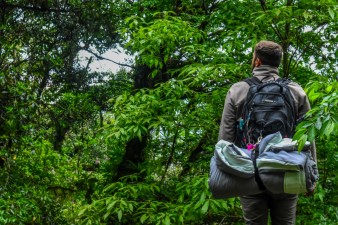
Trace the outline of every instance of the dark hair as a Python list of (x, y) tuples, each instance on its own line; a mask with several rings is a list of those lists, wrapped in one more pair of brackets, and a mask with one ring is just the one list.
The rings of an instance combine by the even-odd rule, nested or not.
[(282, 55), (282, 47), (278, 44), (274, 42), (270, 41), (259, 41), (261, 42), (257, 43), (254, 50), (255, 54), (256, 57), (259, 58), (262, 63), (262, 65), (267, 65), (274, 66), (278, 67), (281, 61)]

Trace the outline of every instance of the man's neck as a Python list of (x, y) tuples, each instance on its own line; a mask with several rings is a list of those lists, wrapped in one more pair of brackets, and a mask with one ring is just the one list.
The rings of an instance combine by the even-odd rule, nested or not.
[(278, 71), (278, 67), (267, 65), (260, 65), (259, 67), (255, 67), (253, 70), (253, 76), (278, 76), (279, 72)]

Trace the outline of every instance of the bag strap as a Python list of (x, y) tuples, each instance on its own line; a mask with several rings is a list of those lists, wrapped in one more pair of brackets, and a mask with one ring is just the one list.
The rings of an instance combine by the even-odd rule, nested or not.
[[(255, 76), (248, 78), (244, 80), (242, 81), (244, 81), (250, 85), (250, 86), (255, 85), (257, 85), (263, 83), (263, 82), (267, 77), (268, 79), (268, 76), (263, 78), (264, 79), (260, 80), (256, 77)], [(286, 86), (291, 82), (292, 82), (292, 80), (288, 78), (279, 78), (276, 80), (274, 80), (278, 83), (280, 83)]]
[(259, 144), (257, 144), (254, 150), (253, 150), (251, 155), (254, 167), (255, 173), (255, 180), (260, 190), (266, 190), (266, 188), (261, 179), (259, 175), (258, 169), (256, 161), (257, 157), (258, 159), (259, 151)]
[(278, 82), (286, 86), (293, 81), (289, 78), (280, 78), (276, 80)]
[(261, 83), (261, 82), (257, 77), (253, 76), (253, 77), (245, 79), (244, 81), (251, 86), (253, 85), (257, 85)]

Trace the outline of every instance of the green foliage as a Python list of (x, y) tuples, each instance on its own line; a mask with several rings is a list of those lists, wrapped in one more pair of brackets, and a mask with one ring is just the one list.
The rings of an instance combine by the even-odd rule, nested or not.
[(191, 53), (191, 51), (198, 51), (196, 44), (197, 43), (202, 40), (204, 35), (197, 29), (193, 27), (187, 21), (183, 21), (178, 17), (171, 16), (172, 12), (165, 12), (161, 13), (156, 13), (153, 15), (155, 19), (148, 23), (145, 22), (142, 18), (136, 17), (129, 17), (126, 21), (128, 28), (124, 28), (124, 35), (128, 41), (125, 45), (126, 48), (130, 48), (134, 54), (136, 51), (140, 58), (140, 63), (148, 65), (151, 68), (155, 68), (152, 74), (153, 77), (170, 61), (179, 59), (183, 57), (188, 57)]
[(329, 81), (324, 82), (317, 81), (309, 83), (306, 89), (309, 99), (312, 103), (312, 105), (315, 105), (306, 115), (305, 121), (301, 122), (297, 127), (297, 131), (293, 139), (299, 140), (299, 148), (301, 149), (304, 145), (305, 141), (309, 140), (310, 142), (314, 141), (316, 137), (322, 140), (330, 140), (332, 137), (333, 139), (337, 136), (338, 124), (338, 94), (337, 90), (338, 86), (338, 82), (336, 81), (331, 82)]
[[(308, 140), (312, 142), (316, 140), (317, 156), (320, 177), (319, 184), (313, 197), (309, 199), (301, 198), (299, 207), (302, 215), (298, 220), (300, 224), (306, 224), (305, 221), (311, 218), (311, 221), (316, 221), (316, 224), (330, 224), (337, 220), (337, 208), (336, 203), (337, 189), (335, 187), (338, 182), (338, 177), (336, 173), (338, 160), (337, 156), (338, 145), (336, 140), (337, 136), (338, 122), (338, 112), (337, 108), (338, 100), (337, 93), (338, 81), (333, 81), (326, 80), (320, 81), (309, 82), (306, 88), (306, 91), (313, 107), (306, 115), (305, 120), (297, 126), (297, 131), (294, 137), (296, 139), (300, 142), (300, 147)], [(313, 213), (309, 214), (309, 210), (313, 211)]]
[[(284, 56), (281, 71), (282, 76), (292, 78), (305, 86), (313, 108), (297, 129), (296, 139), (303, 145), (306, 140), (316, 141), (320, 181), (313, 197), (300, 197), (297, 224), (305, 224), (310, 219), (315, 224), (333, 224), (337, 219), (338, 177), (333, 171), (337, 171), (337, 58), (337, 2), (332, 0), (312, 1), (256, 1), (252, 0), (216, 1), (212, 0), (194, 1), (145, 0), (141, 1), (29, 1), (1, 0), (0, 19), (0, 155), (0, 224), (240, 224), (242, 220), (238, 199), (214, 200), (208, 189), (209, 164), (215, 145), (225, 95), (230, 85), (249, 76), (253, 47), (259, 39), (275, 40), (283, 46)], [(127, 62), (129, 70), (123, 69), (115, 73), (90, 72), (89, 68), (94, 59), (104, 59), (99, 55), (111, 49), (118, 51), (117, 46), (136, 57), (133, 62)], [(79, 61), (81, 51), (93, 53), (86, 63)], [(136, 167), (139, 173), (131, 174), (126, 165)], [(121, 177), (121, 171), (128, 175)]]
[(26, 141), (25, 149), (19, 149), (11, 156), (1, 151), (6, 162), (4, 170), (1, 171), (0, 175), (3, 182), (0, 194), (2, 201), (2, 212), (0, 219), (4, 224), (32, 224), (36, 223), (40, 224), (47, 223), (62, 223), (63, 219), (59, 214), (65, 196), (64, 192), (61, 199), (60, 197), (55, 198), (55, 194), (58, 189), (62, 192), (63, 190), (70, 191), (69, 185), (76, 175), (72, 172), (73, 165), (67, 157), (63, 157), (53, 151), (51, 143), (44, 141), (33, 141), (27, 138), (21, 142)]
[(100, 195), (100, 199), (95, 201), (91, 205), (85, 206), (79, 211), (78, 220), (83, 224), (103, 224), (109, 221), (118, 224), (127, 222), (137, 224), (205, 224), (204, 220), (212, 215), (221, 217), (227, 213), (229, 213), (237, 207), (239, 202), (234, 199), (230, 199), (226, 201), (212, 199), (210, 192), (208, 190), (208, 176), (196, 176), (189, 180), (181, 182), (170, 182), (162, 183), (158, 182), (146, 183), (128, 183), (132, 181), (136, 182), (137, 176), (133, 175), (132, 176), (123, 178), (120, 182), (116, 182), (107, 186)]

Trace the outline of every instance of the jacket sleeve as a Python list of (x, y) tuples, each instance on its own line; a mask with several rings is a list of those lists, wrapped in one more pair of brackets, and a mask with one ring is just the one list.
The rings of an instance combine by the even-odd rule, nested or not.
[(223, 140), (231, 142), (235, 142), (236, 126), (236, 105), (233, 98), (233, 87), (231, 87), (227, 94), (225, 101), (222, 117), (220, 125), (218, 140)]

